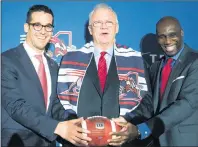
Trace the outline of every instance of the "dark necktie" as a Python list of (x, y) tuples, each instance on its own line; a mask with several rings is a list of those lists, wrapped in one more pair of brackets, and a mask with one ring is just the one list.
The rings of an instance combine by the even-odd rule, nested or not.
[(170, 74), (172, 69), (171, 64), (173, 60), (174, 59), (170, 58), (166, 61), (168, 62), (166, 63), (162, 70), (161, 76), (161, 80), (160, 95), (162, 99), (162, 97), (164, 92), (168, 81), (169, 77)]
[(48, 96), (47, 98), (48, 93), (47, 95), (48, 90), (47, 85), (47, 79), (44, 65), (42, 57), (42, 55), (36, 55), (34, 56), (38, 59), (39, 63), (39, 67), (37, 73), (41, 84), (44, 96), (45, 106), (47, 106), (47, 102)]
[(107, 52), (103, 52), (99, 53), (101, 54), (99, 59), (98, 68), (98, 75), (100, 83), (101, 92), (105, 91), (104, 90), (105, 84), (106, 83), (107, 71), (106, 59), (104, 57), (106, 53)]

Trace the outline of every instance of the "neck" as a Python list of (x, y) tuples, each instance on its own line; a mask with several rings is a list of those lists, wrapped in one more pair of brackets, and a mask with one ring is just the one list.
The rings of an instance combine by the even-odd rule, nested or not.
[(95, 44), (95, 47), (101, 49), (103, 51), (109, 50), (108, 49), (113, 47), (113, 44)]
[(44, 52), (45, 48), (44, 49), (40, 49), (36, 48), (30, 43), (26, 40), (26, 43), (29, 47), (31, 49), (36, 53), (38, 54), (42, 54)]
[(32, 44), (26, 41), (26, 44), (33, 50), (34, 50), (35, 53), (42, 54), (45, 50), (45, 48), (42, 48), (42, 49), (34, 47)]

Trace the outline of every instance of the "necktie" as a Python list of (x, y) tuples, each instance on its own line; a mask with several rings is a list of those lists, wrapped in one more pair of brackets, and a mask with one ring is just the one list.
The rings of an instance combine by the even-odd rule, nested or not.
[(48, 90), (47, 85), (47, 81), (45, 69), (42, 57), (42, 55), (36, 55), (34, 56), (38, 59), (39, 63), (39, 67), (37, 73), (41, 84), (44, 96), (45, 107), (46, 105), (47, 107), (47, 94), (48, 96), (47, 92)]
[(174, 59), (170, 58), (167, 60), (167, 62), (163, 68), (162, 71), (161, 78), (161, 82), (160, 93), (162, 99), (162, 96), (165, 90), (167, 83), (168, 79), (172, 69), (171, 64), (173, 60)]
[(104, 90), (105, 84), (106, 83), (107, 71), (106, 59), (104, 57), (106, 53), (107, 52), (103, 52), (99, 53), (101, 54), (99, 59), (98, 68), (98, 75), (100, 83), (101, 92), (105, 91)]

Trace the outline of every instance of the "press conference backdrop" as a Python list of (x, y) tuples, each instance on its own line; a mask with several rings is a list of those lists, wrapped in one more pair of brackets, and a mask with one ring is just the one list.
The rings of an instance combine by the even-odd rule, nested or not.
[(134, 49), (142, 52), (144, 58), (150, 64), (159, 58), (162, 53), (159, 46), (156, 41), (155, 34), (155, 24), (162, 16), (173, 16), (179, 19), (184, 30), (184, 41), (191, 47), (198, 50), (198, 41), (197, 37), (198, 31), (198, 2), (176, 1), (169, 1), (159, 2), (155, 1), (151, 2), (147, 1), (143, 2), (131, 1), (92, 1), (36, 1), (5, 1), (2, 2), (2, 46), (1, 52), (3, 52), (18, 45), (19, 43), (24, 41), (25, 37), (23, 26), (26, 20), (26, 14), (29, 8), (34, 4), (43, 4), (49, 6), (53, 10), (55, 17), (55, 24), (54, 33), (48, 53), (53, 59), (59, 62), (62, 55), (66, 53), (68, 49), (77, 49), (83, 46), (88, 41), (91, 39), (88, 32), (87, 27), (88, 16), (89, 14), (96, 4), (103, 2), (112, 7), (118, 15), (119, 25), (119, 32), (116, 38), (117, 43), (121, 45), (125, 45)]

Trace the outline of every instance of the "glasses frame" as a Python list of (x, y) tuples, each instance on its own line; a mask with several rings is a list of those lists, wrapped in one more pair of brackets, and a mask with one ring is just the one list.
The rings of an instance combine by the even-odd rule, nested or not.
[[(35, 31), (41, 31), (43, 29), (43, 26), (45, 28), (45, 31), (47, 31), (47, 32), (52, 32), (54, 28), (54, 26), (52, 24), (48, 24), (48, 25), (43, 25), (39, 23), (28, 23), (28, 24), (33, 26), (33, 28)], [(40, 25), (40, 29), (37, 28), (39, 24)], [(47, 28), (49, 28), (49, 26), (51, 26), (51, 29), (49, 30)], [(37, 25), (37, 26), (36, 26)]]
[(91, 25), (91, 26), (96, 27), (102, 27), (104, 23), (107, 27), (112, 27), (118, 23), (115, 23), (111, 21), (104, 21), (106, 22), (98, 21), (94, 21)]

